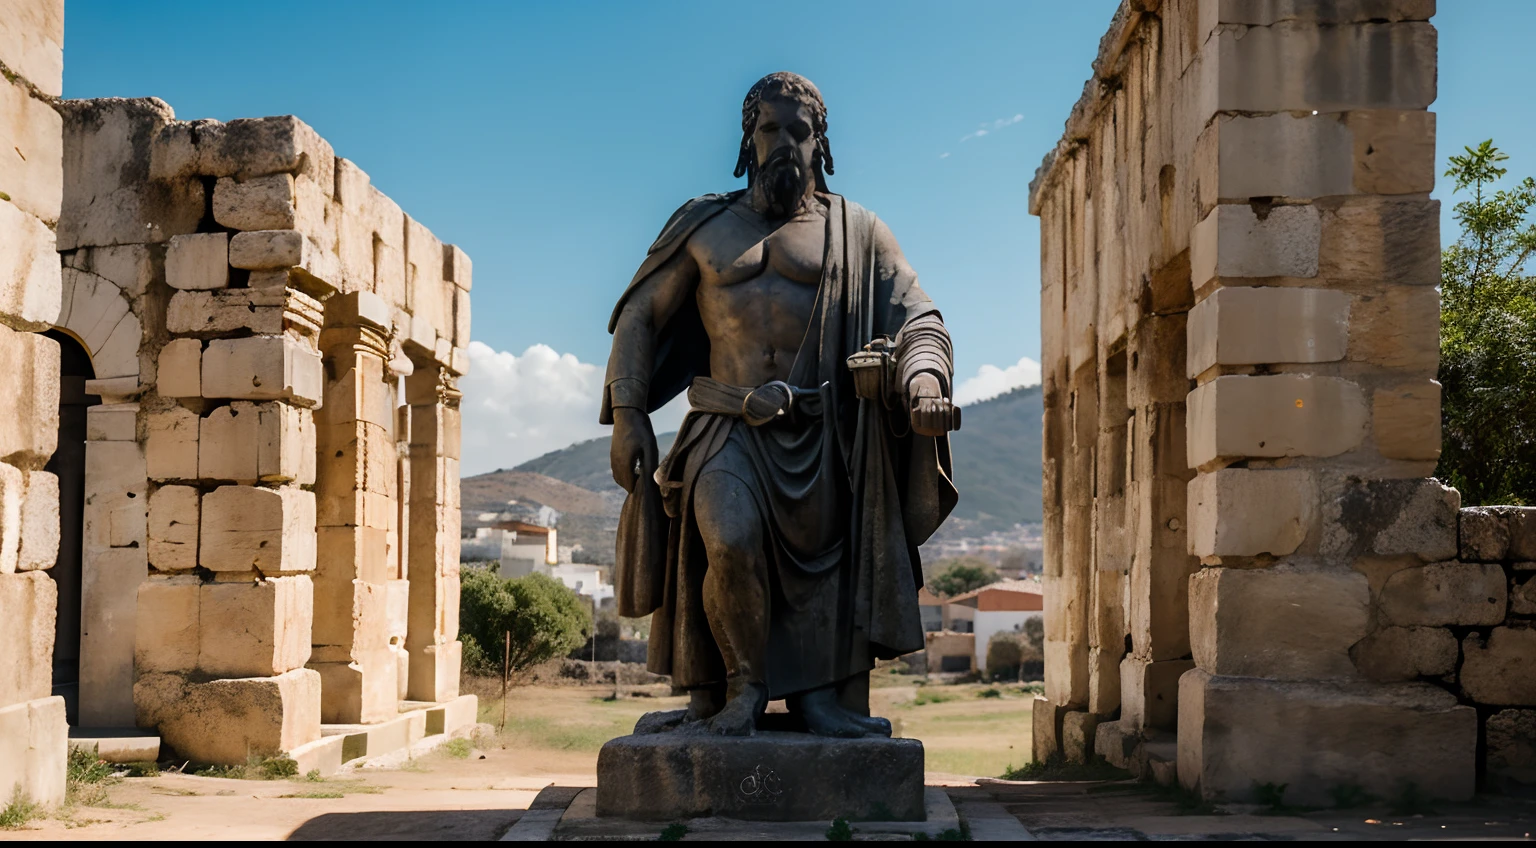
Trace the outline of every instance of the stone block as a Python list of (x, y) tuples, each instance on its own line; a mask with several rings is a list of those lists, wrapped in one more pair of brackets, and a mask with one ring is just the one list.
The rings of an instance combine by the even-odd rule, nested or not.
[(197, 488), (190, 486), (167, 485), (159, 487), (148, 499), (148, 551), (150, 567), (160, 571), (186, 571), (197, 567), (198, 533), (200, 518), (200, 496)]
[(57, 592), (55, 582), (43, 571), (0, 574), (0, 643), (6, 647), (0, 653), (0, 704), (9, 704), (49, 697), (51, 690)]
[(1301, 469), (1270, 469), (1256, 470), (1228, 468), (1197, 475), (1188, 486), (1189, 553), (1201, 557), (1283, 555), (1295, 552), (1315, 526), (1316, 490), (1311, 472)]
[(1266, 569), (1206, 568), (1190, 580), (1190, 635), (1195, 663), (1211, 674), (1278, 679), (1320, 679), (1356, 677), (1356, 671), (1348, 651), (1366, 634), (1369, 620), (1370, 589), (1366, 577), (1358, 572), (1305, 568), (1287, 563)]
[(1440, 316), (1439, 293), (1431, 286), (1385, 286), (1374, 293), (1362, 293), (1355, 297), (1351, 320), (1348, 360), (1416, 373), (1428, 378), (1433, 377), (1438, 367), (1439, 359), (1438, 339)]
[(302, 232), (288, 229), (241, 232), (230, 241), (229, 259), (234, 267), (252, 270), (278, 270), (303, 265), (306, 241)]
[(167, 250), (165, 266), (166, 280), (171, 287), (180, 290), (213, 290), (228, 287), (230, 280), (230, 238), (228, 232), (191, 234), (172, 236)]
[(878, 738), (836, 739), (797, 733), (761, 732), (751, 737), (723, 737), (710, 734), (673, 731), (620, 737), (605, 744), (599, 753), (596, 806), (598, 815), (659, 822), (713, 816), (762, 821), (828, 821), (832, 819), (917, 821), (923, 819), (923, 746), (919, 740)]
[(1449, 630), (1435, 627), (1405, 627), (1389, 626), (1377, 630), (1352, 648), (1351, 653), (1356, 665), (1365, 676), (1373, 680), (1387, 682), (1412, 680), (1421, 677), (1440, 677), (1454, 673), (1459, 653), (1457, 639)]
[(163, 397), (201, 397), (201, 368), (202, 342), (196, 339), (182, 338), (172, 340), (163, 347), (158, 357), (156, 391)]
[(303, 175), (322, 185), (333, 185), (336, 159), (331, 146), (304, 122), (291, 115), (233, 120), (227, 124), (211, 120), (172, 123), (161, 130), (155, 144), (152, 175), (157, 179), (197, 176), (233, 177), (241, 180), (276, 173)]
[(459, 697), (460, 670), (462, 665), (462, 642), (454, 640), (410, 647), (408, 691), (408, 699), (439, 703)]
[(0, 9), (0, 58), (12, 72), (27, 80), (45, 95), (58, 98), (62, 93), (64, 16), (62, 3), (57, 0), (13, 0)]
[(1325, 556), (1352, 557), (1368, 554), (1384, 556), (1417, 555), (1422, 561), (1431, 562), (1453, 558), (1456, 551), (1457, 518), (1460, 504), (1460, 493), (1432, 478), (1376, 479), (1345, 478), (1322, 486), (1323, 528), (1319, 551)]
[(1318, 255), (1321, 232), (1321, 219), (1317, 208), (1308, 205), (1271, 207), (1261, 218), (1252, 206), (1245, 204), (1221, 204), (1193, 229), (1190, 248), (1191, 278), (1195, 290), (1215, 278), (1315, 277), (1318, 273)]
[(261, 400), (275, 399), (290, 400), (301, 406), (319, 406), (323, 390), (323, 371), (320, 355), (301, 341), (285, 336), (256, 336), (242, 339), (222, 339), (211, 341), (204, 353), (202, 364), (202, 388), (204, 397)]
[(98, 404), (87, 408), (86, 420), (87, 424), (86, 437), (88, 441), (137, 441), (137, 424), (139, 409), (139, 403), (114, 403), (112, 404)]
[(1463, 659), (1459, 679), (1463, 695), (1480, 704), (1506, 706), (1528, 706), (1536, 703), (1536, 628), (1500, 626), (1492, 628), (1486, 638), (1475, 632), (1465, 637), (1462, 642)]
[(1310, 116), (1280, 113), (1271, 115), (1217, 115), (1196, 142), (1196, 159), (1202, 178), (1199, 182), (1203, 209), (1224, 200), (1244, 203), (1250, 198), (1304, 199), (1353, 193), (1351, 130), (1335, 115)]
[(144, 448), (135, 442), (86, 442), (86, 456), (84, 534), (84, 548), (87, 554), (114, 548), (122, 548), (137, 552), (141, 557), (145, 552), (147, 533), (147, 475)]
[(196, 479), (198, 475), (198, 439), (200, 418), (198, 414), (184, 407), (177, 406), (147, 413), (147, 437), (144, 448), (144, 454), (148, 476), (156, 480)]
[[(467, 347), (470, 341), (471, 323), (471, 308), (469, 292), (459, 289), (454, 289), (453, 303), (452, 341), (455, 348)], [(452, 365), (452, 356), (450, 351), (450, 365)]]
[(1223, 287), (1214, 292), (1192, 308), (1188, 320), (1187, 376), (1193, 378), (1215, 365), (1231, 365), (1326, 362), (1344, 359), (1348, 335), (1350, 297), (1342, 292), (1292, 287)]
[(26, 331), (44, 330), (58, 318), (61, 300), (61, 273), (54, 247), (54, 233), (40, 220), (22, 211), (4, 199), (0, 199), (0, 325)]
[(1063, 756), (1068, 763), (1087, 763), (1095, 752), (1096, 729), (1099, 718), (1092, 713), (1079, 711), (1063, 712), (1062, 719), (1061, 743)]
[(1333, 284), (1350, 282), (1432, 286), (1440, 284), (1439, 204), (1437, 200), (1412, 198), (1365, 197), (1351, 200), (1323, 215), (1321, 244), (1319, 256), (1319, 273)]
[[(201, 606), (202, 580), (194, 574), (168, 577), (152, 577), (141, 583), (137, 591), (137, 620), (133, 658), (134, 670), (140, 675), (163, 672), (189, 673), (197, 667), (201, 635)], [(229, 636), (228, 622), (211, 620), (210, 627), (220, 638)]]
[(26, 495), (26, 473), (10, 465), (0, 463), (0, 574), (11, 574), (18, 571), (22, 530), (21, 517)]
[(1094, 752), (1100, 757), (1113, 766), (1137, 773), (1141, 771), (1140, 755), (1143, 741), (1138, 730), (1128, 727), (1120, 721), (1107, 721), (1098, 723), (1095, 729)]
[(1170, 660), (1153, 662), (1128, 656), (1121, 664), (1121, 722), (1123, 726), (1139, 731), (1145, 729), (1174, 730), (1177, 725), (1178, 680), (1183, 673), (1195, 667), (1194, 660)]
[[(1526, 575), (1521, 583), (1512, 581), (1510, 588), (1510, 613), (1517, 615), (1536, 615), (1536, 579)], [(1517, 575), (1515, 579), (1520, 581), (1521, 577)]]
[(1486, 723), (1487, 769), (1489, 777), (1497, 781), (1521, 784), (1536, 784), (1536, 710), (1526, 709), (1522, 710), (1506, 709), (1489, 716)]
[(170, 106), (155, 98), (60, 100), (56, 105), (63, 117), (64, 189), (58, 234), (58, 250), (62, 252), (85, 246), (161, 243), (176, 235), (196, 232), (206, 210), (203, 184), (196, 179), (150, 180), (150, 157), (156, 134), (175, 118)]
[(1353, 140), (1353, 184), (1356, 192), (1375, 195), (1426, 194), (1433, 190), (1435, 178), (1435, 116), (1432, 112), (1412, 110), (1354, 110), (1343, 116)]
[(207, 583), (200, 586), (200, 616), (206, 616), (211, 626), (202, 629), (196, 668), (205, 674), (233, 677), (266, 677), (302, 667), (310, 658), (313, 611), (313, 587), (307, 574), (277, 578), (266, 578), (253, 583)]
[(1373, 393), (1372, 426), (1378, 449), (1384, 457), (1408, 460), (1437, 460), (1441, 447), (1441, 386), (1437, 381), (1429, 380), (1424, 382), (1401, 385), (1386, 389), (1378, 389)]
[(79, 248), (72, 253), (61, 257), (66, 265), (91, 274), (109, 282), (130, 299), (143, 296), (152, 280), (164, 278), (164, 254), (145, 244), (127, 244)]
[(465, 252), (456, 245), (444, 245), (444, 256), (443, 279), (452, 283), (458, 288), (466, 292), (472, 290), (472, 262)]
[(315, 567), (315, 502), (313, 493), (291, 486), (272, 489), (241, 486), (221, 486), (203, 497), (200, 536), (200, 565), (213, 571), (258, 571), (265, 574), (312, 571)]
[(52, 807), (64, 805), (66, 794), (68, 735), (64, 699), (58, 696), (51, 696), (0, 707), (0, 792), (4, 792), (8, 803), (17, 796), (35, 803)]
[(49, 224), (58, 222), (62, 192), (62, 122), (60, 116), (47, 101), (32, 96), (24, 85), (8, 78), (0, 81), (0, 125), (6, 128), (5, 142), (12, 155), (0, 157), (0, 183), (8, 199), (24, 212)]
[(399, 669), (393, 653), (387, 649), (353, 649), (354, 660), (329, 662), (311, 661), (309, 667), (320, 673), (322, 680), (322, 722), (329, 724), (368, 724), (390, 720), (399, 715)]
[[(166, 327), (172, 333), (193, 335), (206, 338), (248, 331), (261, 335), (275, 336), (283, 333), (292, 319), (302, 318), (303, 305), (297, 304), (290, 310), (290, 298), (298, 296), (280, 284), (275, 286), (255, 287), (213, 292), (179, 292), (172, 297), (166, 313)], [(253, 273), (252, 282), (257, 282)]]
[[(55, 474), (43, 471), (26, 472), (26, 488), (20, 507), (19, 521), (20, 531), (19, 547), (16, 569), (22, 571), (50, 569), (56, 562), (60, 544), (59, 481)], [(4, 552), (0, 550), (0, 573), (5, 573)]]
[(1191, 466), (1199, 468), (1223, 458), (1300, 456), (1327, 457), (1345, 453), (1360, 444), (1364, 435), (1368, 409), (1361, 388), (1351, 381), (1332, 377), (1299, 375), (1246, 376), (1222, 376), (1201, 385), (1189, 394), (1187, 405), (1187, 453)]
[(1214, 676), (1198, 668), (1181, 677), (1179, 700), (1178, 775), (1180, 783), (1210, 799), (1255, 801), (1255, 787), (1268, 783), (1287, 784), (1287, 804), (1331, 806), (1333, 788), (1351, 784), (1379, 797), (1399, 797), (1409, 783), (1428, 798), (1455, 801), (1470, 799), (1475, 792), (1477, 717), (1474, 708), (1457, 704), (1455, 695), (1426, 684), (1386, 685), (1362, 682), (1287, 682)]
[(307, 669), (296, 669), (274, 677), (226, 679), (194, 684), (177, 675), (157, 674), (142, 675), (133, 686), (140, 727), (158, 727), (164, 742), (179, 756), (196, 763), (245, 764), (250, 757), (263, 757), (289, 751), (320, 738), (320, 681), (317, 673)]
[(1043, 696), (1036, 696), (1032, 703), (1032, 760), (1039, 762), (1043, 762), (1052, 756), (1061, 754), (1061, 720), (1064, 709)]
[(56, 449), (58, 424), (60, 349), (57, 342), (41, 335), (19, 332), (0, 325), (0, 374), (7, 375), (0, 383), (0, 406), (5, 412), (0, 418), (0, 461), (22, 468), (42, 468)]
[(1502, 568), (1495, 564), (1453, 562), (1431, 563), (1400, 570), (1387, 579), (1378, 599), (1379, 614), (1386, 621), (1399, 626), (1488, 625), (1503, 623), (1507, 609), (1507, 586)]
[(311, 411), (279, 402), (258, 403), (235, 401), (227, 406), (217, 408), (201, 420), (199, 448), (199, 476), (206, 480), (225, 480), (240, 483), (274, 483), (295, 482), (305, 485), (315, 482), (315, 434)]
[(124, 727), (133, 720), (134, 655), (136, 636), (137, 608), (136, 599), (138, 588), (148, 578), (147, 557), (144, 544), (141, 539), (137, 546), (85, 552), (80, 614), (81, 628), (79, 684), (79, 725), (85, 727)]
[(1292, 21), (1322, 25), (1390, 21), (1427, 21), (1435, 14), (1435, 0), (1358, 0), (1348, 3), (1318, 3), (1298, 0), (1199, 0), (1197, 15), (1197, 34), (1203, 39), (1219, 24), (1267, 27), (1277, 23)]
[(1471, 507), (1461, 510), (1459, 515), (1460, 537), (1460, 559), (1467, 560), (1496, 562), (1506, 560), (1528, 561), (1536, 559), (1536, 507), (1496, 506), (1492, 507)]
[[(1267, 26), (1222, 28), (1202, 49), (1202, 54), (1216, 80), (1216, 97), (1209, 105), (1213, 112), (1339, 112), (1360, 109), (1423, 110), (1436, 99), (1437, 43), (1435, 27), (1425, 22), (1363, 22), (1321, 27), (1308, 20), (1283, 20)], [(1199, 115), (1201, 125), (1207, 115)]]
[(222, 178), (217, 181), (214, 194), (213, 211), (215, 219), (220, 225), (239, 230), (271, 230), (294, 229), (298, 223), (296, 184), (294, 177), (286, 173), (275, 173), (240, 181), (233, 178)]

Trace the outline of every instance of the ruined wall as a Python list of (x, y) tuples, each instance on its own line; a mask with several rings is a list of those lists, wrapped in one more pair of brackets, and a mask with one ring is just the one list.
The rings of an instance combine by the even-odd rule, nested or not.
[(401, 699), (443, 702), (457, 697), (458, 378), (467, 366), (470, 266), (462, 250), (443, 244), (369, 183), (368, 176), (295, 117), (183, 122), (159, 99), (64, 101), (64, 199), (59, 238), (66, 306), (58, 325), (83, 342), (95, 368), (86, 447), (80, 707), (82, 724), (153, 727), (184, 759), (243, 763), (249, 755), (292, 751), (319, 741), (322, 723), (375, 723), (399, 717)]
[(59, 479), (44, 468), (55, 450), (58, 422), (60, 350), (57, 343), (37, 333), (52, 325), (60, 309), (60, 276), (54, 252), (61, 197), (61, 121), (52, 104), (62, 89), (63, 0), (8, 0), (0, 9), (0, 224), (0, 805), (17, 796), (48, 805), (64, 800), (67, 733), (64, 698), (51, 695), (57, 590), (47, 570), (53, 567), (58, 549)]
[[(1397, 637), (1394, 607), (1408, 594), (1425, 604), (1434, 590), (1422, 567), (1457, 558), (1459, 496), (1430, 478), (1439, 451), (1438, 320), (1438, 204), (1433, 200), (1436, 37), (1431, 0), (1358, 0), (1321, 4), (1217, 0), (1127, 0), (1117, 13), (1064, 135), (1032, 183), (1031, 210), (1041, 217), (1045, 424), (1047, 692), (1035, 712), (1036, 756), (1102, 754), (1113, 762), (1220, 797), (1245, 799), (1259, 783), (1287, 783), (1287, 801), (1327, 804), (1332, 787), (1353, 786), (1390, 798), (1410, 785), (1434, 797), (1465, 798), (1473, 791), (1481, 718), (1464, 693), (1429, 671), (1388, 683), (1370, 673), (1371, 641)], [(1472, 625), (1448, 611), (1436, 625)]]

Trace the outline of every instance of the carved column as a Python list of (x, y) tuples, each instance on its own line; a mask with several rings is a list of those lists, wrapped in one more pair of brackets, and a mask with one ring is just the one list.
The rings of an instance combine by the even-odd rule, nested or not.
[(316, 413), (319, 466), (316, 484), (318, 563), (315, 575), (315, 618), (311, 667), (322, 677), (322, 721), (329, 723), (372, 723), (398, 715), (398, 668), (389, 643), (389, 584), (399, 578), (396, 524), (397, 472), (395, 450), (393, 393), (387, 380), (390, 343), (391, 310), (383, 300), (367, 291), (336, 295), (327, 302), (326, 324), (319, 340), (326, 369), (325, 403)]
[(407, 576), (410, 583), (410, 605), (407, 641), (410, 669), (408, 697), (413, 700), (441, 702), (458, 696), (461, 649), (458, 635), (460, 506), (459, 499), (460, 393), (456, 386), (457, 376), (446, 366), (431, 362), (417, 365), (413, 374), (406, 378), (406, 394), (410, 409), (410, 519)]

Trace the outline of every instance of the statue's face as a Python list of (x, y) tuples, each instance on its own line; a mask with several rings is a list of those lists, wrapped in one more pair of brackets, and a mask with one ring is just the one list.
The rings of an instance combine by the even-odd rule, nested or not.
[(813, 116), (806, 106), (794, 100), (780, 97), (767, 97), (760, 102), (757, 121), (754, 130), (754, 144), (759, 172), (764, 170), (771, 159), (792, 156), (802, 169), (808, 170), (813, 160), (815, 145)]
[(816, 145), (812, 115), (808, 108), (793, 100), (775, 97), (764, 99), (760, 104), (753, 140), (757, 164), (755, 181), (770, 217), (779, 218), (792, 214), (802, 202), (814, 181), (812, 170)]

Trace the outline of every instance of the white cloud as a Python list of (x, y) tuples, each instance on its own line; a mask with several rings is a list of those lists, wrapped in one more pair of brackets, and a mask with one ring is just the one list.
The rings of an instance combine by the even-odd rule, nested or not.
[[(584, 440), (606, 435), (612, 429), (597, 423), (605, 372), (601, 365), (581, 362), (574, 354), (560, 354), (546, 344), (534, 344), (520, 355), (497, 350), (473, 340), (468, 347), (471, 368), (460, 381), (462, 418), (461, 475), (469, 476), (501, 468), (510, 468), (548, 452)], [(652, 416), (657, 433), (675, 429), (686, 407), (686, 402), (670, 404)]]
[(951, 154), (949, 152), (945, 152), (941, 154), (940, 154), (939, 158), (944, 159), (948, 158)]
[(980, 124), (978, 129), (960, 138), (960, 142), (964, 142), (974, 138), (984, 137), (1005, 127), (1021, 122), (1024, 116), (1020, 113), (1008, 118), (997, 119), (989, 123)]
[(1023, 357), (1016, 363), (1003, 369), (991, 364), (983, 364), (974, 376), (965, 379), (959, 383), (954, 393), (954, 401), (961, 406), (977, 403), (1000, 395), (1019, 387), (1038, 385), (1041, 381), (1041, 367), (1038, 362), (1027, 357)]

